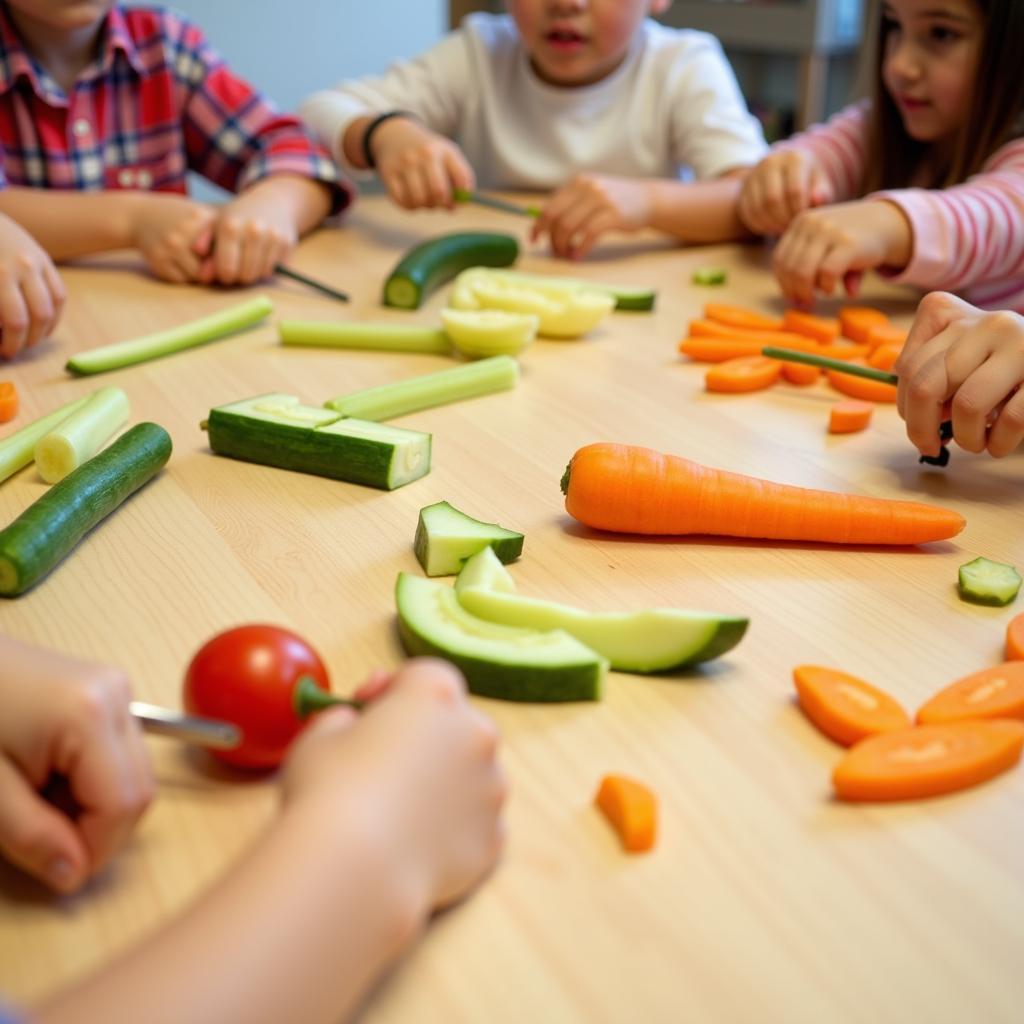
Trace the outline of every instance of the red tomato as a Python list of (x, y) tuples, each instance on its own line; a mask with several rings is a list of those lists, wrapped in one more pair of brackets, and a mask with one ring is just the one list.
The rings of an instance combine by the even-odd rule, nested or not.
[(243, 731), (243, 743), (236, 749), (211, 752), (231, 765), (249, 768), (273, 768), (281, 762), (290, 744), (307, 723), (297, 717), (292, 704), (294, 686), (302, 675), (310, 676), (325, 692), (330, 690), (326, 669), (316, 652), (301, 638), (288, 630), (268, 625), (247, 625), (228, 630), (214, 637), (201, 647), (190, 663), (184, 680), (184, 706), (190, 713), (236, 723)]

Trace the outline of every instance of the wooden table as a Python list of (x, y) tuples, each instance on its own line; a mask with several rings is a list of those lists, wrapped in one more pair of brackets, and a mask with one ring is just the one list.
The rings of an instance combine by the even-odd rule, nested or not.
[[(408, 416), (399, 423), (434, 433), (434, 466), (429, 476), (392, 494), (211, 456), (198, 425), (211, 406), (276, 389), (311, 401), (449, 365), (444, 357), (281, 349), (273, 326), (95, 380), (73, 380), (61, 370), (68, 353), (174, 324), (239, 302), (240, 294), (164, 285), (146, 277), (130, 256), (65, 271), (70, 298), (58, 339), (2, 371), (18, 383), (26, 407), (19, 424), (104, 382), (126, 388), (135, 420), (152, 419), (168, 427), (176, 446), (170, 465), (27, 596), (0, 604), (0, 628), (11, 635), (126, 667), (140, 699), (178, 706), (182, 673), (193, 651), (213, 633), (237, 623), (265, 620), (297, 629), (323, 653), (339, 692), (351, 689), (372, 667), (400, 662), (392, 587), (398, 570), (419, 571), (410, 548), (419, 507), (440, 500), (526, 533), (525, 556), (511, 569), (522, 592), (608, 609), (670, 604), (750, 615), (752, 626), (739, 648), (702, 670), (678, 677), (611, 676), (603, 703), (538, 707), (481, 701), (500, 724), (512, 787), (509, 852), (497, 875), (473, 900), (441, 919), (369, 1004), (366, 1020), (403, 1022), (901, 1021), (1019, 1021), (1024, 990), (1024, 770), (960, 795), (898, 806), (842, 806), (830, 797), (829, 775), (840, 751), (812, 728), (792, 702), (791, 667), (806, 662), (840, 666), (887, 689), (912, 710), (945, 683), (1000, 660), (1005, 626), (1014, 611), (961, 604), (954, 592), (957, 566), (978, 555), (1024, 564), (1024, 458), (992, 460), (955, 451), (948, 471), (922, 470), (893, 409), (880, 407), (869, 432), (830, 438), (825, 385), (733, 397), (705, 394), (702, 368), (679, 360), (675, 344), (708, 298), (778, 309), (777, 290), (759, 246), (676, 250), (645, 240), (624, 242), (571, 269), (526, 246), (521, 267), (659, 287), (655, 314), (619, 314), (584, 342), (539, 342), (524, 353), (518, 390)], [(0, 992), (27, 1001), (94, 967), (165, 919), (223, 871), (273, 814), (272, 780), (232, 781), (170, 740), (151, 739), (161, 793), (130, 849), (79, 898), (55, 902), (8, 868), (0, 876)], [(601, 439), (648, 445), (725, 467), (803, 485), (941, 502), (965, 513), (969, 526), (956, 541), (917, 550), (852, 550), (707, 539), (650, 540), (588, 534), (565, 515), (557, 481), (577, 447)], [(280, 317), (437, 321), (443, 293), (415, 314), (380, 309), (380, 284), (399, 254), (423, 236), (477, 226), (526, 234), (522, 222), (483, 210), (407, 216), (377, 200), (364, 201), (343, 230), (327, 229), (303, 243), (292, 264), (349, 290), (356, 299), (347, 309), (284, 281), (267, 286)], [(626, 856), (591, 803), (600, 775), (612, 769), (637, 775), (659, 792), (664, 818), (658, 847), (648, 856)], [(44, 490), (31, 468), (0, 487), (0, 516), (6, 522)], [(865, 297), (907, 323), (915, 297), (874, 284)], [(715, 290), (690, 285), (691, 270), (705, 263), (728, 267), (729, 283)]]

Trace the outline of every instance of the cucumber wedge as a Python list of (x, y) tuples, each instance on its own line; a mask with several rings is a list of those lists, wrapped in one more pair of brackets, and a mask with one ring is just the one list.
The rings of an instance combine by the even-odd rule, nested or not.
[(465, 675), (470, 692), (479, 696), (522, 702), (553, 702), (599, 700), (608, 662), (561, 630), (545, 633), (491, 624), (471, 615), (459, 604), (452, 586), (403, 573), (398, 576), (396, 591), (399, 631), (404, 647), (410, 655), (434, 655), (454, 662)]
[(485, 567), (497, 559), (491, 549), (483, 549), (467, 562), (463, 572), (480, 582), (475, 585), (456, 584), (458, 601), (466, 610), (480, 618), (503, 625), (540, 630), (563, 630), (609, 660), (613, 669), (638, 673), (664, 672), (711, 660), (731, 649), (741, 640), (749, 624), (746, 618), (667, 608), (646, 609), (636, 612), (591, 612), (575, 607), (489, 588), (486, 584), (489, 575), (494, 579), (494, 570)]
[(12, 434), (0, 440), (0, 483), (33, 461), (35, 448), (38, 441), (88, 402), (88, 395), (67, 404), (40, 418)]
[(130, 412), (130, 405), (126, 394), (120, 387), (108, 387), (100, 389), (90, 396), (86, 404), (41, 438), (36, 444), (34, 456), (40, 474), (47, 483), (56, 483), (94, 455), (111, 436), (127, 422)]
[(983, 557), (979, 557), (960, 567), (958, 573), (958, 587), (961, 598), (972, 603), (994, 606), (1004, 606), (1010, 603), (1016, 598), (1022, 583), (1022, 577), (1013, 566), (993, 561)]
[(414, 540), (414, 553), (427, 575), (432, 577), (458, 574), (466, 560), (488, 546), (497, 560), (504, 563), (513, 561), (521, 555), (524, 535), (497, 525), (483, 522), (467, 515), (445, 501), (421, 508)]
[(279, 337), (283, 345), (348, 349), (449, 354), (453, 343), (443, 329), (420, 325), (380, 323), (326, 322), (287, 320), (278, 322)]
[(16, 596), (22, 594), (50, 572), (77, 544), (82, 537), (157, 473), (169, 459), (172, 448), (171, 440), (164, 428), (152, 423), (141, 423), (127, 431), (107, 448), (83, 464), (47, 491), (0, 534), (0, 596)]
[(399, 261), (385, 282), (383, 298), (384, 305), (404, 309), (418, 309), (431, 292), (467, 268), (476, 266), (499, 267), (511, 265), (518, 257), (518, 242), (510, 235), (491, 233), (467, 232), (444, 235), (416, 246)]
[(405, 485), (425, 475), (430, 469), (431, 435), (358, 419), (344, 419), (336, 412), (300, 404), (298, 398), (288, 394), (272, 393), (211, 409), (206, 425), (211, 449), (217, 454), (261, 464), (389, 490)]

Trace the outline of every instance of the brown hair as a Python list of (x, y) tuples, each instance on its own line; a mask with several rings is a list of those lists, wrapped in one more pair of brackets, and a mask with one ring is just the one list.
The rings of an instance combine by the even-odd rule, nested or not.
[[(950, 187), (977, 173), (995, 150), (1024, 130), (1024, 73), (1021, 43), (1024, 38), (1024, 2), (1020, 0), (971, 0), (983, 18), (983, 36), (968, 115), (958, 131), (950, 153), (940, 164), (927, 168), (927, 179), (919, 183), (930, 188)], [(888, 25), (881, 13), (882, 0), (873, 0), (870, 15), (878, 26), (866, 57), (872, 78), (867, 130), (867, 156), (861, 188), (861, 195), (883, 188), (907, 188), (923, 170), (926, 156), (935, 156), (929, 144), (916, 141), (906, 133), (899, 110), (883, 84), (882, 71)]]

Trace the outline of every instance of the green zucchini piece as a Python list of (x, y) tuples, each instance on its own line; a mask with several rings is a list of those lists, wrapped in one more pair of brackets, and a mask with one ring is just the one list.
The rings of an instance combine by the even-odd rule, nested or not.
[(693, 272), (692, 277), (693, 284), (709, 286), (721, 285), (725, 283), (727, 279), (727, 273), (725, 269), (720, 267), (705, 266), (696, 268)]
[(961, 598), (972, 603), (995, 606), (1005, 606), (1015, 599), (1021, 587), (1022, 577), (1013, 566), (993, 561), (983, 557), (979, 557), (959, 567), (958, 586)]
[(385, 281), (383, 300), (384, 305), (404, 309), (418, 309), (431, 292), (467, 268), (475, 266), (502, 267), (512, 265), (518, 257), (519, 248), (516, 239), (509, 235), (495, 233), (465, 232), (444, 235), (421, 243), (404, 255)]
[(327, 322), (284, 320), (277, 324), (282, 345), (369, 350), (449, 354), (452, 349), (451, 340), (443, 329), (421, 325), (377, 323)]
[(258, 323), (273, 311), (273, 306), (269, 298), (262, 296), (209, 316), (162, 331), (127, 341), (90, 350), (72, 357), (66, 364), (66, 369), (74, 375), (88, 375), (126, 367), (157, 358), (234, 334)]
[(459, 574), (466, 560), (483, 548), (489, 547), (500, 562), (508, 563), (521, 556), (524, 534), (478, 520), (460, 511), (445, 500), (420, 509), (414, 541), (414, 553), (427, 575), (433, 577)]
[(80, 466), (48, 490), (13, 522), (0, 532), (0, 596), (16, 596), (22, 594), (50, 572), (77, 544), (81, 538), (156, 474), (168, 461), (172, 448), (171, 439), (163, 428), (153, 423), (141, 423), (131, 428), (104, 450)]
[(324, 403), (326, 407), (344, 416), (352, 416), (367, 420), (385, 420), (423, 409), (446, 404), (514, 387), (519, 381), (519, 364), (510, 356), (502, 355), (487, 358), (448, 369), (336, 397)]
[[(557, 275), (545, 275), (509, 270), (500, 270), (495, 273), (497, 281), (506, 285), (536, 288), (546, 295), (571, 290), (593, 291), (610, 295), (615, 299), (615, 309), (621, 311), (650, 311), (654, 308), (657, 294), (655, 290), (639, 286), (608, 283)], [(454, 293), (450, 304), (457, 308), (470, 309), (480, 307), (471, 296), (470, 282), (461, 278), (455, 282), (455, 289), (460, 289), (460, 280), (465, 288), (461, 300), (456, 300)], [(491, 273), (485, 270), (484, 274)]]
[(126, 394), (120, 387), (104, 387), (90, 396), (86, 404), (41, 438), (35, 448), (34, 457), (40, 474), (47, 483), (56, 483), (94, 455), (111, 436), (127, 422), (130, 412), (130, 405)]
[(402, 486), (425, 475), (430, 469), (431, 435), (357, 419), (344, 419), (335, 412), (301, 404), (293, 395), (273, 393), (213, 408), (206, 423), (210, 446), (216, 454), (261, 464), (389, 490)]
[(664, 672), (711, 660), (731, 649), (741, 640), (749, 624), (748, 618), (669, 608), (655, 608), (632, 612), (593, 612), (551, 601), (522, 596), (506, 589), (492, 589), (487, 582), (495, 578), (493, 568), (488, 571), (485, 565), (496, 562), (494, 552), (484, 549), (467, 561), (463, 574), (478, 581), (474, 586), (463, 583), (461, 573), (456, 588), (459, 603), (474, 616), (504, 625), (539, 630), (563, 630), (609, 660), (613, 669), (638, 673)]
[(34, 460), (35, 447), (39, 440), (87, 403), (89, 396), (84, 396), (65, 405), (43, 416), (0, 441), (0, 483)]
[(471, 694), (513, 701), (544, 702), (600, 700), (608, 662), (563, 631), (540, 632), (497, 625), (477, 618), (461, 607), (452, 586), (400, 572), (395, 590), (400, 637), (409, 655), (434, 655), (455, 663), (464, 674)]

